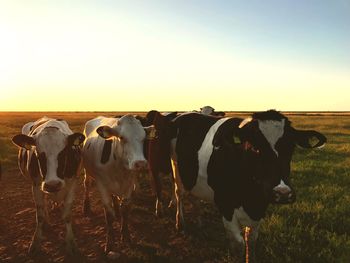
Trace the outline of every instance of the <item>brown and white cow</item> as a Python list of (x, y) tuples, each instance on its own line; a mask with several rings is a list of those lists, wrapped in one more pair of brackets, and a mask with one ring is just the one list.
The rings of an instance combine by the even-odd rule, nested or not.
[[(141, 172), (146, 170), (148, 165), (143, 153), (143, 146), (147, 133), (154, 133), (154, 127), (143, 127), (140, 121), (131, 115), (126, 115), (119, 118), (114, 118), (98, 117), (89, 121), (85, 125), (84, 133), (87, 137), (83, 147), (83, 161), (86, 174), (86, 180), (91, 177), (95, 179), (96, 184), (101, 196), (104, 207), (106, 221), (107, 235), (105, 250), (108, 256), (112, 258), (116, 256), (115, 247), (115, 240), (112, 223), (116, 216), (112, 196), (113, 195), (118, 197), (120, 205), (121, 223), (121, 241), (129, 241), (128, 220), (129, 204), (136, 180), (136, 176)], [(88, 189), (86, 189), (86, 199), (83, 206), (89, 206), (88, 193)], [(89, 209), (84, 207), (85, 211)]]
[(74, 197), (74, 192), (77, 181), (77, 176), (80, 171), (81, 165), (81, 152), (80, 148), (85, 138), (83, 134), (79, 133), (73, 133), (69, 127), (66, 121), (44, 117), (36, 121), (28, 123), (23, 126), (21, 134), (15, 135), (12, 139), (13, 143), (20, 147), (19, 151), (18, 160), (19, 167), (22, 174), (31, 178), (33, 195), (36, 207), (36, 229), (29, 248), (29, 253), (34, 254), (40, 251), (40, 245), (43, 238), (43, 225), (48, 222), (48, 217), (46, 205), (44, 201), (45, 194), (55, 202), (63, 202), (63, 212), (62, 217), (66, 227), (66, 252), (73, 255), (78, 253), (71, 224), (71, 210)]

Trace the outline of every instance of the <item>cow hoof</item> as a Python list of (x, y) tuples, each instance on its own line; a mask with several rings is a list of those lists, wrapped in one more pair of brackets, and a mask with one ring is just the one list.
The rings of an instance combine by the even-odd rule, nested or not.
[(93, 217), (94, 215), (94, 214), (91, 209), (92, 208), (85, 208), (84, 206), (83, 211), (83, 215), (86, 217)]
[(175, 202), (172, 200), (171, 200), (168, 205), (169, 210), (170, 209), (175, 206)]
[(34, 256), (39, 254), (40, 253), (40, 249), (39, 245), (38, 245), (31, 243), (31, 244), (28, 250), (28, 254), (31, 256)]
[(121, 242), (125, 244), (127, 244), (131, 243), (130, 235), (122, 235), (121, 238)]
[(77, 246), (76, 245), (75, 243), (74, 245), (72, 244), (68, 245), (66, 247), (66, 254), (70, 256), (79, 256), (80, 254), (80, 252)]
[(115, 260), (120, 257), (120, 254), (114, 251), (109, 251), (106, 256), (107, 256), (107, 258), (111, 260)]
[(163, 213), (163, 206), (162, 202), (157, 199), (156, 202), (155, 213), (156, 217), (162, 217)]

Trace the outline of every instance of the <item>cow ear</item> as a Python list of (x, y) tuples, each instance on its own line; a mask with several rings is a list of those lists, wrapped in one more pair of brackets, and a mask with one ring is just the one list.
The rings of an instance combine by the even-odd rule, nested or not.
[(325, 144), (327, 142), (327, 138), (322, 134), (316, 131), (312, 130), (305, 131), (299, 130), (295, 130), (294, 128), (293, 134), (294, 132), (295, 143), (301, 147), (306, 148), (322, 148)]
[(12, 138), (12, 142), (19, 147), (24, 148), (28, 150), (29, 150), (34, 146), (36, 145), (34, 138), (23, 134), (18, 134), (20, 135), (16, 135)]
[(99, 135), (100, 136), (105, 139), (110, 139), (114, 136), (118, 137), (118, 135), (117, 131), (109, 126), (102, 126), (98, 127), (96, 131)]
[(84, 143), (85, 137), (83, 134), (79, 133), (75, 133), (68, 136), (68, 145), (71, 146), (78, 146), (82, 145), (83, 141)]
[(144, 127), (144, 129), (146, 133), (146, 139), (151, 140), (156, 139), (157, 137), (156, 132), (157, 132), (155, 127), (154, 125), (150, 125), (152, 126)]

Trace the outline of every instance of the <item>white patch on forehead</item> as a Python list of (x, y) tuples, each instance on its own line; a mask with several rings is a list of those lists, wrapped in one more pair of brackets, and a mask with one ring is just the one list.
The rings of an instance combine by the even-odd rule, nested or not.
[(276, 154), (278, 157), (278, 153), (276, 149), (275, 150), (275, 145), (279, 139), (283, 136), (284, 133), (285, 119), (280, 120), (282, 121), (272, 120), (258, 120), (259, 129), (265, 137), (266, 139), (269, 143), (272, 149)]
[(47, 156), (49, 156), (53, 154), (57, 154), (65, 148), (66, 144), (66, 135), (61, 132), (61, 131), (54, 127), (48, 127), (43, 130), (37, 135), (37, 147), (40, 152), (45, 152)]

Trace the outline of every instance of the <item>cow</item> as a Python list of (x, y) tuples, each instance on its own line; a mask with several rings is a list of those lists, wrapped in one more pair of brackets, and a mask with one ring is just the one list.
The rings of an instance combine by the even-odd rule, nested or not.
[(202, 115), (207, 115), (223, 117), (225, 116), (225, 112), (219, 111), (215, 111), (215, 109), (213, 107), (209, 106), (203, 106), (202, 108), (201, 106), (199, 113), (204, 114)]
[(172, 179), (172, 170), (170, 156), (170, 135), (168, 132), (168, 128), (172, 119), (173, 119), (177, 116), (177, 112), (161, 113), (155, 110), (150, 110), (146, 115), (141, 121), (145, 126), (154, 125), (156, 132), (156, 136), (149, 140), (145, 140), (144, 147), (145, 156), (148, 162), (149, 166), (149, 172), (151, 177), (152, 187), (154, 192), (156, 196), (156, 205), (155, 214), (160, 217), (162, 213), (163, 200), (162, 195), (162, 186), (160, 174), (165, 175), (170, 174)]
[[(88, 121), (85, 125), (84, 133), (86, 137), (83, 147), (83, 163), (85, 170), (85, 177), (94, 179), (99, 190), (104, 207), (107, 233), (105, 249), (107, 256), (112, 258), (116, 257), (115, 246), (115, 240), (112, 223), (116, 216), (115, 207), (113, 209), (113, 205), (112, 195), (117, 196), (120, 204), (121, 228), (121, 241), (130, 241), (128, 226), (128, 215), (131, 197), (136, 180), (136, 176), (141, 172), (146, 171), (148, 165), (143, 152), (143, 146), (145, 138), (150, 134), (155, 133), (154, 126), (143, 127), (140, 122), (133, 116), (128, 114), (119, 118), (109, 118), (100, 116)], [(89, 206), (88, 194), (85, 195), (84, 206)]]
[[(296, 145), (306, 148), (322, 147), (326, 142), (326, 137), (317, 131), (309, 130), (299, 130), (292, 127), (291, 123), (286, 116), (274, 110), (253, 113), (250, 119), (232, 118), (221, 118), (195, 113), (189, 113), (181, 115), (174, 119), (171, 149), (177, 206), (176, 219), (176, 229), (181, 230), (184, 226), (184, 221), (182, 204), (184, 193), (188, 193), (201, 199), (215, 204), (221, 215), (232, 253), (236, 253), (240, 256), (244, 255), (244, 239), (242, 235), (242, 227), (250, 227), (250, 243), (253, 248), (257, 239), (260, 222), (264, 217), (269, 204), (286, 204), (293, 203), (296, 199), (294, 190), (290, 182), (290, 165), (293, 152)], [(311, 138), (317, 138), (316, 143), (310, 144)], [(250, 249), (251, 257), (254, 258), (254, 250)]]
[(32, 190), (36, 208), (36, 228), (28, 252), (31, 254), (37, 254), (40, 250), (41, 241), (43, 238), (43, 226), (48, 223), (48, 217), (46, 203), (44, 200), (45, 195), (55, 202), (63, 202), (62, 218), (66, 226), (66, 252), (71, 255), (75, 255), (79, 254), (72, 229), (71, 218), (71, 210), (74, 198), (74, 191), (81, 168), (81, 146), (85, 138), (83, 134), (79, 133), (73, 133), (66, 121), (62, 120), (43, 117), (34, 122), (30, 122), (24, 125), (22, 129), (22, 133), (16, 135), (12, 138), (12, 142), (19, 147), (18, 162), (19, 168), (23, 176), (29, 176), (32, 182)]

